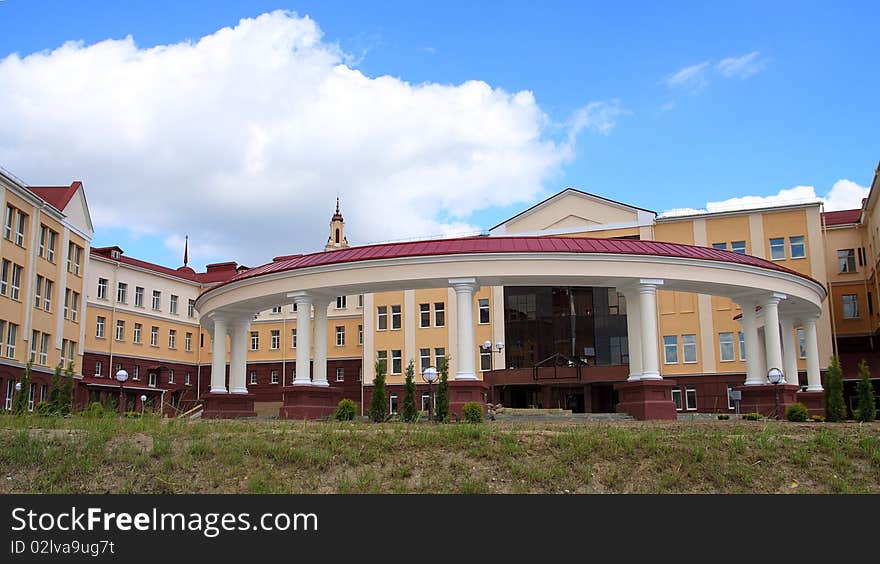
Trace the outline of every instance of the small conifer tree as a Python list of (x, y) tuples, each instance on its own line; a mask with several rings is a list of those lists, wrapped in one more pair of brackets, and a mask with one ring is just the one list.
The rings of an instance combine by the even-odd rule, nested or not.
[(449, 356), (442, 359), (438, 368), (439, 374), (439, 381), (436, 394), (435, 420), (439, 422), (444, 422), (448, 421), (449, 415), (449, 391), (448, 376)]
[(858, 365), (858, 370), (859, 380), (857, 386), (857, 419), (862, 422), (870, 422), (875, 420), (876, 416), (876, 406), (874, 394), (874, 389), (870, 379), (870, 370), (863, 358)]
[(405, 382), (402, 417), (405, 422), (416, 422), (419, 416), (419, 412), (416, 405), (416, 387), (414, 379), (415, 370), (414, 369), (414, 361), (410, 360), (407, 366), (405, 376)]
[(824, 397), (826, 421), (833, 422), (844, 421), (846, 418), (846, 408), (843, 395), (842, 371), (838, 357), (835, 354), (831, 359), (831, 364), (828, 369), (826, 376), (826, 381)]
[(30, 376), (32, 368), (32, 361), (28, 361), (23, 372), (21, 382), (21, 389), (16, 394), (13, 406), (13, 412), (17, 414), (25, 413), (28, 409), (28, 401), (30, 390)]
[(387, 416), (388, 410), (388, 403), (385, 386), (385, 372), (386, 368), (384, 362), (377, 361), (375, 365), (375, 377), (373, 381), (373, 389), (369, 411), (369, 417), (374, 422), (383, 422)]

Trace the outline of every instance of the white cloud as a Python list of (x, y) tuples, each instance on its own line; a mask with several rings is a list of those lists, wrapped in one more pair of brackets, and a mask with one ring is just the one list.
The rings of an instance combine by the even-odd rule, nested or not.
[(717, 66), (718, 71), (726, 78), (735, 78), (745, 79), (765, 69), (766, 65), (766, 61), (759, 59), (760, 54), (758, 51), (754, 51), (739, 57), (729, 57), (720, 61)]
[(787, 189), (782, 189), (774, 195), (766, 196), (747, 196), (712, 202), (708, 202), (705, 208), (675, 208), (662, 212), (660, 216), (667, 217), (747, 209), (752, 209), (781, 206), (820, 201), (824, 203), (823, 211), (831, 211), (861, 208), (861, 199), (867, 197), (868, 189), (848, 180), (843, 179), (836, 182), (824, 197), (817, 196), (815, 186), (798, 186)]
[(277, 10), (188, 42), (139, 49), (132, 37), (89, 45), (71, 41), (54, 50), (0, 59), (0, 163), (34, 184), (57, 184), (83, 179), (97, 229), (115, 226), (159, 236), (175, 251), (189, 233), (192, 264), (231, 259), (252, 265), (281, 254), (322, 249), (337, 192), (352, 243), (472, 230), (467, 217), (478, 209), (533, 200), (571, 155), (575, 134), (587, 127), (606, 134), (622, 111), (617, 101), (590, 104), (578, 112), (559, 141), (552, 138), (559, 132), (528, 91), (510, 93), (476, 80), (457, 85), (430, 83), (412, 84), (391, 76), (369, 77), (351, 66), (352, 57), (324, 39), (316, 21)]
[(693, 93), (697, 93), (703, 90), (708, 84), (708, 80), (707, 76), (710, 65), (709, 60), (704, 62), (683, 68), (668, 76), (664, 81), (669, 88), (683, 88)]
[(766, 60), (761, 58), (757, 50), (738, 57), (726, 57), (714, 65), (710, 59), (694, 65), (685, 67), (667, 76), (663, 81), (669, 88), (685, 90), (692, 94), (697, 94), (701, 92), (709, 85), (712, 74), (716, 73), (726, 79), (736, 78), (745, 79), (764, 70), (766, 66)]

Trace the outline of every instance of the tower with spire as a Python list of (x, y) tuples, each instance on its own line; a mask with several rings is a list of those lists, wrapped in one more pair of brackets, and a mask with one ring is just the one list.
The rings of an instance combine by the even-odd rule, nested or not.
[(325, 246), (325, 251), (335, 250), (345, 248), (349, 246), (344, 230), (344, 219), (340, 212), (339, 197), (336, 198), (336, 209), (334, 214), (331, 219), (330, 226), (330, 235)]

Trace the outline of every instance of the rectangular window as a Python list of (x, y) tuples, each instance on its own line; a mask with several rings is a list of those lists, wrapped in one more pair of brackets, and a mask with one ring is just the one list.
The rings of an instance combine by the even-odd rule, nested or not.
[(250, 350), (255, 351), (259, 350), (259, 331), (250, 331)]
[(50, 335), (46, 333), (42, 333), (41, 336), (40, 352), (39, 357), (39, 364), (44, 366), (48, 365), (48, 355)]
[(148, 372), (148, 386), (151, 387), (156, 387), (157, 381), (157, 373), (153, 371)]
[(38, 254), (39, 257), (45, 258), (46, 254), (46, 247), (48, 235), (48, 228), (41, 224), (39, 231)]
[(257, 372), (255, 371), (250, 371), (249, 374), (249, 384), (252, 385), (256, 385), (258, 382), (257, 376)]
[(430, 327), (430, 304), (419, 304), (419, 324), (420, 328), (425, 328)]
[(102, 316), (97, 316), (96, 323), (96, 337), (103, 338), (105, 334), (105, 326), (106, 318)]
[(6, 352), (5, 356), (8, 358), (15, 359), (17, 336), (18, 325), (13, 323), (9, 323), (6, 336)]
[(419, 362), (420, 373), (424, 373), (427, 368), (431, 366), (431, 352), (430, 348), (420, 348), (420, 364)]
[(744, 338), (744, 334), (741, 330), (738, 334), (739, 350), (740, 360), (745, 361), (746, 359), (745, 342)]
[(176, 315), (178, 312), (178, 296), (172, 294), (170, 297), (170, 313)]
[(30, 384), (28, 394), (28, 411), (33, 413), (35, 400), (36, 384)]
[(156, 326), (152, 326), (151, 328), (150, 345), (154, 347), (158, 347), (158, 329), (160, 329)]
[(387, 329), (387, 306), (377, 306), (377, 330), (383, 331)]
[(23, 268), (19, 265), (13, 263), (12, 274), (11, 289), (10, 294), (10, 298), (14, 300), (20, 300), (21, 277), (22, 279)]
[(770, 238), (770, 254), (772, 260), (783, 260), (786, 258), (785, 247), (785, 238)]
[(363, 325), (358, 325), (358, 345), (363, 345)]
[(152, 309), (156, 311), (161, 311), (161, 292), (155, 289), (152, 293)]
[[(188, 301), (188, 305), (187, 314), (189, 318), (194, 318), (195, 314), (195, 300), (189, 299)], [(280, 313), (280, 305), (278, 308), (278, 313)]]
[(434, 305), (434, 327), (441, 327), (445, 326), (445, 302), (435, 302)]
[(345, 326), (336, 326), (336, 346), (345, 346)]
[(344, 377), (344, 368), (342, 367), (337, 367), (335, 373), (336, 371), (336, 381), (339, 382), (344, 382), (345, 378)]
[(663, 336), (664, 346), (664, 362), (667, 364), (673, 364), (678, 363), (678, 337), (673, 335), (673, 336)]
[(116, 325), (116, 333), (115, 337), (117, 341), (124, 341), (124, 326), (125, 324), (123, 320), (117, 320)]
[(190, 372), (186, 372), (185, 375), (185, 385), (189, 386), (191, 382), (191, 374)]
[(191, 352), (192, 348), (192, 333), (188, 331), (185, 335), (185, 351), (187, 352)]
[(6, 296), (8, 291), (9, 273), (11, 266), (10, 261), (6, 259), (2, 259), (2, 266), (0, 266), (0, 295)]
[(134, 365), (133, 367), (132, 376), (132, 380), (137, 381), (139, 381), (139, 365)]
[(346, 309), (347, 297), (343, 295), (344, 296), (337, 296), (336, 299), (336, 309)]
[(845, 294), (842, 296), (843, 302), (843, 315), (844, 319), (854, 319), (859, 317), (858, 296), (855, 294)]
[(391, 374), (402, 374), (402, 350), (391, 350)]
[(790, 258), (794, 259), (797, 258), (803, 258), (806, 256), (805, 245), (805, 236), (793, 236), (789, 238), (790, 254)]
[(66, 288), (63, 304), (63, 318), (68, 320), (69, 316), (70, 306), (70, 302), (72, 290)]
[[(62, 339), (62, 344), (60, 352), (60, 364), (65, 367), (67, 363), (67, 358), (66, 353), (68, 349), (68, 339)], [(3, 322), (0, 322), (0, 340), (2, 340), (2, 328)]]
[(845, 249), (837, 251), (838, 264), (839, 268), (839, 273), (852, 273), (856, 272), (855, 255), (854, 249)]
[(397, 414), (398, 410), (398, 398), (397, 394), (392, 393), (389, 397), (389, 406), (390, 414)]
[(428, 409), (431, 398), (430, 394), (426, 392), (421, 393), (421, 410), (423, 411), (427, 411)]
[(727, 250), (727, 245), (726, 241), (721, 243), (713, 243), (712, 246), (715, 249), (723, 250)]
[(143, 303), (144, 297), (144, 287), (135, 287), (135, 296), (134, 305), (137, 307), (144, 307)]
[(282, 306), (274, 306), (271, 311), (272, 314), (278, 314), (282, 313)]
[(137, 344), (141, 343), (142, 324), (138, 323), (135, 323), (133, 333), (133, 342)]
[(34, 307), (38, 309), (41, 307), (42, 302), (42, 298), (43, 276), (37, 274), (36, 279), (36, 283), (34, 295)]
[(377, 351), (377, 363), (381, 366), (383, 371), (387, 371), (387, 351), (383, 350), (379, 350), (381, 351)]
[(72, 242), (68, 243), (67, 268), (68, 272), (71, 272), (78, 276), (80, 273), (81, 258), (83, 249), (79, 246)]
[(36, 362), (37, 349), (40, 332), (36, 330), (32, 331), (32, 336), (30, 344), (30, 353), (29, 360), (32, 362)]
[(682, 354), (684, 363), (697, 363), (697, 342), (695, 333), (688, 335), (682, 335)]
[(274, 369), (270, 371), (270, 383), (273, 384), (278, 384), (279, 380), (279, 373), (277, 369)]
[(490, 320), (489, 301), (488, 299), (478, 299), (478, 324), (488, 324)]
[(106, 300), (108, 280), (104, 278), (99, 278), (97, 286), (97, 298), (99, 299)]
[(797, 336), (799, 355), (799, 359), (806, 359), (806, 347), (805, 332), (804, 328), (797, 328)]
[(127, 302), (127, 283), (118, 282), (117, 287), (117, 302), (123, 304)]
[(78, 315), (78, 304), (80, 296), (78, 292), (72, 292), (71, 295), (70, 318), (71, 321), (76, 322)]
[(27, 218), (28, 216), (19, 210), (17, 210), (17, 218), (15, 238), (15, 244), (19, 246), (24, 246), (25, 235), (27, 223)]
[(357, 307), (359, 308), (363, 308), (364, 302), (364, 298), (363, 294), (359, 294), (357, 298)]
[(6, 209), (4, 229), (4, 238), (8, 240), (12, 240), (13, 227), (14, 225), (15, 208), (11, 205), (7, 205)]
[(298, 329), (294, 328), (291, 331), (291, 338), (292, 348), (296, 348), (297, 344), (297, 330)]
[(5, 410), (10, 411), (12, 408), (12, 404), (14, 389), (14, 382), (12, 379), (8, 379), (7, 381), (5, 403)]
[(741, 254), (746, 254), (746, 241), (732, 241), (731, 244), (731, 251)]
[(444, 363), (446, 362), (445, 357), (446, 353), (444, 347), (434, 348), (435, 352), (435, 362), (434, 366), (439, 372)]
[(95, 366), (95, 370), (94, 375), (97, 377), (102, 377), (102, 361), (96, 361)]
[(169, 333), (168, 344), (168, 348), (173, 350), (176, 346), (176, 330), (170, 328)]
[(480, 371), (487, 371), (491, 370), (491, 349), (485, 350), (481, 348), (480, 351)]
[(400, 305), (391, 305), (391, 329), (396, 330), (401, 329), (402, 325), (402, 313)]
[(45, 284), (43, 306), (42, 306), (44, 311), (49, 312), (51, 311), (51, 306), (54, 289), (54, 284), (52, 280), (46, 279)]
[(270, 337), (270, 347), (272, 350), (276, 350), (280, 349), (280, 330), (271, 330)]
[(677, 387), (671, 389), (672, 399), (678, 412), (682, 410), (682, 404), (681, 389)]
[(733, 333), (729, 332), (723, 332), (719, 334), (720, 360), (723, 361), (731, 361), (735, 360), (734, 355), (734, 350)]
[(169, 370), (168, 375), (168, 382), (169, 384), (173, 384), (174, 382), (174, 372), (173, 370)]
[(695, 388), (691, 386), (687, 386), (685, 392), (686, 410), (697, 410), (697, 397)]

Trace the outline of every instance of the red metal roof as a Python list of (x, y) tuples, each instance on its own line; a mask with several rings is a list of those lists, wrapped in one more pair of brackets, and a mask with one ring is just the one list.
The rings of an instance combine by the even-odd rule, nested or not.
[(78, 189), (83, 185), (80, 181), (75, 181), (69, 186), (44, 186), (40, 187), (34, 186), (28, 186), (28, 189), (60, 211), (64, 209)]
[[(238, 273), (235, 262), (225, 263), (218, 263), (218, 265), (209, 265), (208, 271), (203, 273), (197, 273), (192, 268), (183, 266), (175, 269), (125, 256), (121, 248), (117, 246), (91, 248), (91, 253), (120, 263), (187, 280), (201, 284), (210, 284), (229, 280)], [(111, 253), (114, 249), (120, 253), (118, 258), (112, 258)], [(210, 268), (219, 266), (222, 268)]]
[(853, 209), (849, 210), (844, 210), (825, 212), (822, 215), (824, 222), (826, 226), (833, 226), (858, 223), (860, 219), (861, 209)]
[(661, 256), (723, 262), (753, 266), (793, 274), (816, 282), (810, 277), (761, 258), (719, 249), (666, 242), (623, 239), (542, 236), (526, 237), (492, 237), (481, 236), (475, 237), (381, 244), (353, 247), (292, 257), (286, 260), (279, 260), (253, 268), (220, 284), (253, 278), (258, 276), (310, 267), (375, 260), (411, 257), (465, 254), (551, 252)]

